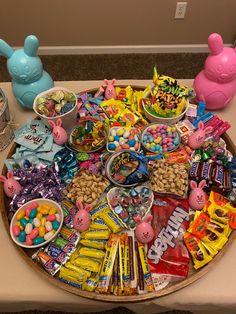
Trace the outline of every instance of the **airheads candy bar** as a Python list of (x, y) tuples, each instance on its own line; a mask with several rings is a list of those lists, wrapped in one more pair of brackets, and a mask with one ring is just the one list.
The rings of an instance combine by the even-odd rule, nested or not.
[(153, 216), (153, 220), (152, 224), (154, 229), (155, 235), (154, 240), (148, 245), (148, 258), (150, 269), (150, 271), (154, 273), (170, 275), (178, 277), (187, 277), (189, 269), (189, 257), (187, 249), (183, 244), (183, 233), (187, 230), (189, 223), (188, 200), (185, 199), (181, 200), (173, 199), (169, 197), (159, 196), (155, 196), (154, 202), (152, 208)]

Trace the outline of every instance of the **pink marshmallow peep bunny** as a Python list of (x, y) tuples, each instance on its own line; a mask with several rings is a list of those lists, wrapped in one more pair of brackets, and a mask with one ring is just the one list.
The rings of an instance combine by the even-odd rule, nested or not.
[(62, 128), (62, 122), (61, 118), (59, 118), (56, 120), (56, 124), (53, 120), (48, 120), (49, 125), (52, 127), (53, 131), (53, 139), (55, 143), (59, 145), (63, 145), (67, 142), (68, 138), (68, 136), (65, 130), (65, 129)]
[(74, 228), (80, 232), (86, 231), (89, 227), (91, 222), (91, 217), (89, 213), (88, 212), (92, 209), (92, 205), (85, 205), (85, 208), (79, 199), (78, 201), (77, 199), (76, 205), (79, 210), (78, 212), (75, 216), (73, 222)]
[(19, 182), (14, 179), (13, 177), (13, 173), (12, 171), (8, 171), (7, 174), (7, 179), (6, 177), (1, 175), (0, 178), (0, 182), (2, 182), (4, 183), (3, 188), (6, 195), (11, 198), (16, 194), (19, 193), (22, 188), (22, 187)]
[(135, 220), (137, 224), (135, 231), (135, 235), (138, 241), (142, 243), (149, 243), (154, 237), (154, 231), (150, 223), (152, 222), (153, 216), (152, 215), (148, 215), (143, 221), (140, 216), (135, 217), (134, 221)]
[(198, 187), (196, 182), (191, 180), (190, 182), (190, 186), (192, 190), (190, 193), (189, 198), (189, 206), (193, 209), (197, 210), (201, 210), (204, 206), (206, 202), (206, 196), (204, 191), (203, 190), (203, 189), (206, 184), (206, 180), (202, 180), (199, 184)]
[(195, 149), (200, 148), (203, 144), (206, 138), (206, 134), (212, 131), (212, 127), (210, 126), (209, 126), (204, 129), (204, 124), (201, 120), (198, 124), (198, 130), (194, 132), (194, 133), (190, 135), (188, 140), (188, 144), (190, 148)]
[(209, 110), (217, 110), (226, 107), (229, 103), (236, 92), (236, 48), (224, 47), (222, 37), (216, 33), (212, 33), (208, 38), (208, 45), (210, 53), (205, 62), (204, 68), (195, 78), (193, 86), (196, 93), (196, 101), (206, 101), (206, 108)]
[(104, 81), (107, 86), (105, 92), (105, 98), (108, 99), (116, 99), (116, 94), (115, 90), (114, 85), (116, 81), (115, 79), (110, 80), (110, 81), (106, 79), (104, 79)]

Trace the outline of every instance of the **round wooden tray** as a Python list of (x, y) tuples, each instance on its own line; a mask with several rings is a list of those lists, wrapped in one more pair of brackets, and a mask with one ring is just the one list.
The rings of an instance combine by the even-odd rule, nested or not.
[[(141, 295), (123, 296), (118, 296), (106, 294), (100, 294), (92, 292), (83, 291), (79, 289), (66, 284), (53, 277), (46, 272), (41, 266), (30, 258), (35, 250), (29, 249), (24, 249), (18, 246), (11, 240), (9, 228), (8, 212), (8, 208), (9, 200), (4, 193), (2, 184), (0, 184), (0, 209), (4, 225), (6, 229), (10, 239), (15, 247), (18, 251), (20, 255), (32, 269), (39, 273), (42, 278), (60, 288), (79, 296), (98, 301), (118, 303), (123, 303), (140, 302), (156, 298), (167, 295), (185, 287), (199, 279), (205, 274), (213, 267), (217, 264), (218, 261), (222, 258), (232, 242), (235, 236), (235, 232), (232, 232), (230, 236), (228, 241), (222, 250), (216, 255), (212, 261), (201, 269), (197, 271), (190, 264), (190, 269), (188, 277), (184, 280), (176, 283), (171, 283), (165, 288), (159, 291), (145, 294)], [(236, 148), (233, 143), (229, 136), (226, 133), (222, 138), (224, 139), (227, 145), (227, 149), (236, 157)], [(17, 145), (13, 144), (7, 158), (11, 157), (15, 151)], [(2, 175), (6, 175), (7, 169), (4, 164)], [(134, 89), (144, 89), (143, 87), (137, 86), (133, 86)], [(85, 91), (87, 92), (93, 93), (97, 91), (93, 89)]]

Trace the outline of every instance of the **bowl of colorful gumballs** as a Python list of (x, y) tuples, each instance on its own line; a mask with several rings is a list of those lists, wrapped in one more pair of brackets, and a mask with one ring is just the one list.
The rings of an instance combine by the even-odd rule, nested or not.
[(61, 87), (54, 87), (37, 95), (35, 99), (33, 104), (33, 108), (36, 114), (48, 125), (48, 120), (52, 120), (54, 123), (59, 118), (61, 118), (63, 127), (66, 131), (70, 131), (72, 127), (76, 124), (77, 120), (77, 98), (75, 93), (65, 88)]
[(141, 137), (141, 141), (144, 148), (148, 151), (159, 154), (175, 151), (179, 146), (180, 144), (180, 137), (175, 126), (173, 126), (162, 124), (152, 123), (147, 126), (143, 131)]
[(56, 237), (60, 230), (62, 226), (63, 220), (63, 213), (60, 205), (52, 200), (48, 199), (35, 199), (26, 203), (17, 210), (13, 217), (11, 221), (10, 228), (10, 234), (14, 242), (18, 245), (25, 248), (36, 248), (42, 246), (46, 244)]
[(107, 143), (107, 150), (110, 152), (117, 152), (125, 149), (129, 149), (138, 152), (140, 149), (140, 134), (139, 130), (134, 128), (116, 127), (111, 127), (109, 131)]

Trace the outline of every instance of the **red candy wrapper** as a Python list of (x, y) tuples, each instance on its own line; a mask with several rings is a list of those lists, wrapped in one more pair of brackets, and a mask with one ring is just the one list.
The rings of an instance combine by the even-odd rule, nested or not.
[(148, 260), (151, 272), (166, 275), (172, 276), (172, 279), (177, 279), (186, 278), (188, 274), (190, 258), (186, 247), (183, 241), (184, 232), (189, 228), (189, 208), (187, 199), (175, 199), (163, 196), (155, 196), (152, 208), (153, 218), (152, 224), (155, 234), (154, 240), (148, 244)]

